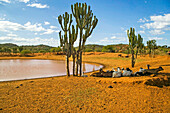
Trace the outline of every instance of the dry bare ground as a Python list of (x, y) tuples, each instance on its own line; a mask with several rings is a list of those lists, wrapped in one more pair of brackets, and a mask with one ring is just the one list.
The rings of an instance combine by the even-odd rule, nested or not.
[[(133, 71), (139, 70), (140, 66), (146, 68), (146, 64), (150, 64), (152, 67), (150, 68), (155, 68), (159, 66), (163, 66), (164, 70), (160, 72), (158, 76), (154, 77), (149, 76), (135, 77), (108, 78), (92, 77), (56, 77), (40, 79), (26, 80), (6, 82), (0, 82), (0, 111), (5, 113), (10, 112), (25, 112), (23, 113), (32, 112), (64, 112), (69, 113), (82, 112), (104, 112), (102, 113), (110, 112), (114, 113), (118, 112), (126, 112), (124, 113), (133, 112), (147, 112), (145, 113), (154, 112), (160, 112), (166, 113), (170, 112), (170, 80), (169, 76), (170, 72), (170, 56), (157, 56), (154, 58), (149, 58), (148, 56), (142, 57), (139, 56), (136, 62), (137, 62)], [(130, 67), (130, 58), (124, 58), (118, 57), (118, 53), (95, 53), (95, 56), (93, 53), (89, 53), (83, 56), (83, 60), (89, 62), (94, 62), (106, 65), (104, 70), (119, 67)], [(64, 59), (64, 56), (39, 56), (34, 58), (45, 59)], [(111, 85), (114, 88), (107, 88)]]

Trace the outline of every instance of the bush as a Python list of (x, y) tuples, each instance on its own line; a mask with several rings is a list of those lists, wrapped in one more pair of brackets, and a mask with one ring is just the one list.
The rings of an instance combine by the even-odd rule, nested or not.
[(43, 55), (47, 52), (44, 50), (40, 50), (39, 53), (43, 53)]
[(112, 46), (108, 45), (106, 46), (104, 46), (102, 50), (102, 52), (115, 52), (114, 48)]
[(21, 55), (26, 56), (27, 56), (32, 53), (31, 51), (27, 50), (22, 50), (21, 53)]
[(94, 50), (90, 49), (85, 49), (85, 52), (92, 52)]

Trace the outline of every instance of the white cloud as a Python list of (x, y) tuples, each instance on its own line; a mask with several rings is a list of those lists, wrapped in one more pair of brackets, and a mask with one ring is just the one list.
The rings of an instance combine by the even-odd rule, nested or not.
[(53, 34), (51, 33), (55, 32), (55, 30), (49, 29), (48, 29), (43, 33), (40, 35), (47, 34)]
[(49, 8), (49, 6), (45, 4), (46, 5), (43, 5), (39, 3), (34, 3), (32, 4), (31, 4), (26, 5), (30, 7), (43, 8)]
[(47, 22), (44, 22), (45, 25), (49, 25), (51, 23)]
[(11, 3), (11, 1), (7, 0), (0, 0), (0, 2)]
[(158, 35), (166, 33), (162, 31), (157, 29), (155, 29), (148, 32), (151, 33), (153, 35)]
[(100, 42), (109, 42), (109, 41), (108, 37), (106, 37), (102, 39), (101, 38)]
[(51, 29), (55, 29), (59, 27), (54, 26), (50, 26)]
[(26, 22), (28, 23), (24, 24), (24, 28), (27, 30), (32, 31), (36, 31), (41, 32), (39, 31), (43, 31), (47, 30), (40, 25), (42, 24), (31, 24), (30, 22)]
[[(50, 26), (50, 28), (50, 29), (46, 29), (42, 27), (41, 23), (31, 24), (31, 22), (28, 22), (23, 25), (21, 25), (21, 24), (8, 21), (0, 21), (0, 31), (6, 32), (17, 31), (25, 30), (29, 31), (38, 32), (45, 32), (40, 34), (42, 35), (45, 34), (51, 34), (57, 32), (59, 32), (59, 30), (57, 30), (55, 29), (56, 30), (51, 29), (52, 28), (58, 28), (54, 26)], [(37, 35), (37, 33), (34, 34)]]
[(111, 39), (116, 39), (117, 37), (116, 36), (112, 36)]
[(7, 36), (12, 37), (17, 37), (17, 35), (15, 34), (9, 33), (11, 34), (7, 34)]
[(0, 21), (0, 31), (9, 32), (11, 30), (15, 31), (19, 30), (24, 29), (24, 28), (25, 27), (20, 24), (8, 21)]
[(53, 38), (43, 38), (37, 37), (33, 38), (29, 39), (31, 38), (27, 38), (15, 37), (15, 38), (7, 36), (3, 36), (1, 37), (0, 38), (0, 42), (3, 43), (9, 43), (10, 42), (21, 45), (33, 45), (44, 44), (48, 45), (57, 46), (58, 44), (58, 40)]
[(148, 37), (149, 40), (163, 40), (163, 38), (155, 37)]
[(148, 22), (149, 20), (145, 18), (143, 19), (138, 19), (140, 20), (136, 22), (138, 22), (145, 23), (143, 22)]
[(113, 36), (109, 39), (111, 39), (118, 42), (126, 41), (126, 37), (122, 36)]
[(19, 0), (19, 2), (23, 2), (26, 3), (30, 1), (31, 0)]
[(140, 34), (144, 34), (146, 32), (144, 31), (139, 31)]
[(165, 15), (150, 16), (150, 18), (149, 22), (144, 24), (139, 27), (143, 29), (143, 30), (147, 29), (151, 30), (148, 32), (153, 35), (157, 35), (164, 34), (166, 30), (170, 30), (170, 14), (163, 14)]
[(57, 30), (47, 29), (45, 32), (40, 34), (41, 35), (47, 34), (51, 34), (55, 32), (59, 32), (59, 30)]

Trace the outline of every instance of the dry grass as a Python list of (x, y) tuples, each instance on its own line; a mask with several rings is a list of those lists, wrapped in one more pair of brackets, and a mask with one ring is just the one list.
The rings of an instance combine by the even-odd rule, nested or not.
[[(169, 56), (156, 56), (156, 58), (149, 58), (148, 56), (142, 57), (139, 56), (138, 60), (133, 71), (137, 70), (141, 67), (146, 68), (146, 64), (150, 64), (152, 69), (161, 65), (165, 69), (156, 77), (145, 76), (141, 77), (132, 77), (112, 78), (78, 77), (56, 77), (40, 79), (27, 80), (6, 82), (0, 82), (0, 111), (5, 113), (10, 112), (44, 112), (64, 112), (69, 113), (82, 112), (104, 112), (102, 113), (111, 112), (162, 112), (166, 113), (170, 112), (170, 86), (168, 85), (164, 85), (164, 83), (169, 84), (168, 77), (170, 73), (170, 63)], [(130, 58), (119, 58), (118, 54), (108, 53), (104, 54), (96, 53), (96, 55), (92, 54), (83, 56), (83, 60), (87, 62), (91, 62), (103, 64), (105, 65), (105, 70), (111, 69), (113, 67), (130, 67)], [(58, 55), (60, 56), (38, 56), (34, 59), (47, 59), (64, 60), (64, 56)], [(161, 81), (163, 83), (162, 87), (157, 87), (157, 83)], [(113, 88), (107, 88), (112, 84)], [(8, 57), (4, 59), (9, 59)], [(1, 59), (5, 58), (0, 58)]]

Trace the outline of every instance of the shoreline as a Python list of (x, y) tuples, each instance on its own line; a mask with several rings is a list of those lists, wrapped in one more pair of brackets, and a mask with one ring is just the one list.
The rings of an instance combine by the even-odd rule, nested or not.
[[(0, 60), (55, 60), (60, 61), (64, 61), (66, 60), (57, 59), (53, 59), (45, 58), (47, 59), (42, 58), (30, 57), (32, 58), (27, 57), (29, 58), (25, 57), (14, 57), (16, 58), (9, 57), (11, 58), (6, 57), (4, 58), (0, 57)], [(60, 75), (58, 76), (54, 76), (44, 77), (32, 78), (24, 79), (14, 80), (0, 81), (0, 83), (6, 82), (19, 81), (31, 80), (40, 79), (50, 78), (57, 77), (63, 77), (68, 75)], [(98, 65), (102, 66), (102, 69), (106, 68), (105, 67), (105, 65), (103, 64), (97, 63), (95, 62), (83, 61), (83, 63), (93, 64), (94, 65)], [(99, 69), (98, 70), (86, 72), (83, 74), (88, 74), (98, 71)], [(72, 73), (71, 76), (73, 76)], [(70, 61), (72, 61), (71, 59)]]

